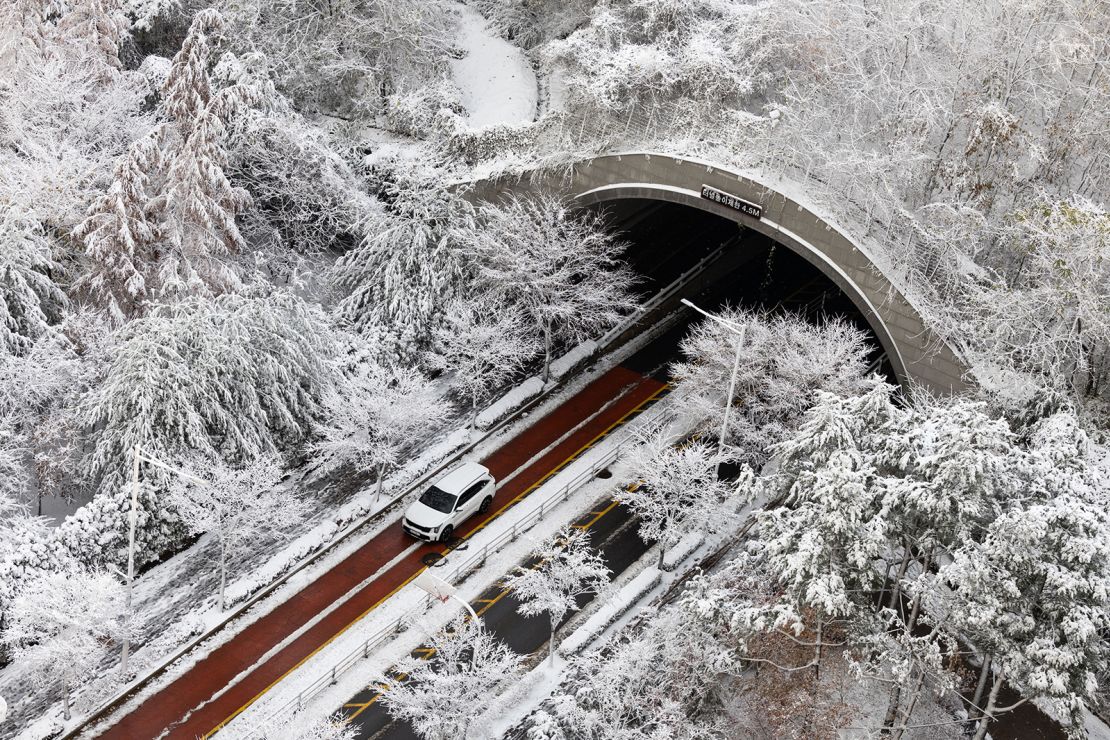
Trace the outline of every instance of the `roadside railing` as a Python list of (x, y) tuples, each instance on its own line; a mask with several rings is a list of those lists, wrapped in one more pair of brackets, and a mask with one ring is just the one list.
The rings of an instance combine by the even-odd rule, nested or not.
[(615, 341), (618, 337), (634, 328), (667, 300), (673, 297), (707, 266), (720, 257), (728, 246), (735, 243), (735, 239), (728, 239), (701, 259), (655, 295), (635, 309), (624, 322), (612, 329), (598, 340), (598, 347), (605, 347)]
[[(336, 684), (337, 679), (395, 636), (405, 631), (417, 616), (427, 611), (435, 600), (431, 595), (422, 596), (417, 606), (393, 620), (375, 632), (290, 700), (268, 713), (265, 727), (253, 730), (241, 736), (251, 740), (261, 740), (273, 737), (284, 737), (282, 723), (329, 687)], [(466, 559), (450, 567), (453, 559), (451, 555), (432, 567), (451, 568), (442, 578), (450, 583), (457, 583), (485, 564), (489, 556), (495, 554), (530, 530), (555, 508), (603, 470), (613, 464), (634, 439), (634, 434), (630, 432), (624, 435), (616, 445), (579, 474), (544, 498), (536, 509), (512, 525), (510, 529), (483, 545)], [(663, 424), (673, 418), (673, 411), (662, 409), (651, 416), (649, 424)], [(462, 552), (457, 548), (452, 554)]]

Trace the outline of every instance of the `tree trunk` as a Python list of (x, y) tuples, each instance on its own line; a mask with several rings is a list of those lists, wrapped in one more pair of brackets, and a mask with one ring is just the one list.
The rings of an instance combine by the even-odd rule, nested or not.
[(990, 673), (992, 662), (992, 655), (988, 654), (984, 658), (977, 684), (976, 689), (971, 702), (972, 706), (969, 709), (968, 721), (973, 722), (982, 716), (981, 703)]
[(64, 687), (64, 709), (63, 716), (66, 721), (71, 720), (71, 690), (68, 681)]
[(919, 673), (918, 679), (910, 698), (910, 702), (903, 716), (898, 728), (893, 732), (893, 740), (900, 740), (905, 731), (906, 726), (908, 726), (913, 711), (920, 695), (926, 672), (922, 669)]
[(823, 621), (819, 619), (817, 627), (815, 644), (815, 673), (815, 691), (820, 681), (820, 673), (821, 663), (823, 656)]
[(897, 720), (898, 712), (901, 705), (901, 697), (902, 687), (900, 683), (894, 682), (892, 685), (889, 696), (887, 709), (883, 719), (881, 731), (881, 735), (890, 735)]
[(376, 489), (375, 498), (375, 503), (377, 503), (380, 498), (383, 488), (384, 475), (386, 467), (385, 462), (378, 464), (377, 473)]
[(470, 418), (470, 428), (471, 432), (476, 431), (476, 424), (478, 413), (478, 399), (475, 395), (472, 399)]
[(549, 653), (549, 665), (554, 666), (554, 649), (556, 640), (557, 626), (558, 626), (556, 620), (552, 617), (550, 624), (551, 628), (550, 632)]
[(907, 569), (910, 557), (910, 548), (907, 543), (904, 547), (904, 553), (893, 583), (891, 587), (891, 594), (888, 605), (889, 609), (896, 610), (898, 605), (901, 594), (901, 583)]
[(989, 697), (987, 706), (976, 731), (973, 740), (984, 740), (990, 722), (994, 711), (997, 707), (997, 698), (1004, 679), (1004, 669), (1000, 669), (995, 676)]
[(550, 325), (546, 322), (543, 327), (545, 351), (543, 371), (542, 374), (542, 383), (546, 385), (550, 377), (550, 370), (552, 350), (552, 338)]
[(227, 552), (225, 542), (221, 540), (220, 575), (219, 602), (221, 611), (226, 611), (226, 606), (225, 601), (227, 566)]

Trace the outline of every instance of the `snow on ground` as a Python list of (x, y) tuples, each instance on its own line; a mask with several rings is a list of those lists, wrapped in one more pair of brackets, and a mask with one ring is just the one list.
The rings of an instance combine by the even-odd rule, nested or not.
[(482, 128), (497, 124), (518, 124), (531, 122), (535, 118), (537, 102), (537, 83), (534, 71), (522, 50), (498, 36), (479, 13), (470, 6), (460, 5), (460, 35), (455, 44), (466, 54), (463, 58), (451, 61), (454, 80), (461, 92), (461, 100), (468, 112), (467, 120), (472, 128)]

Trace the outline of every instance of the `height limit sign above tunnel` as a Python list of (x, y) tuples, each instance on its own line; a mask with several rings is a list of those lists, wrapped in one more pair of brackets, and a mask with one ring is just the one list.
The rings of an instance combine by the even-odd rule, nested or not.
[(755, 219), (761, 219), (762, 211), (761, 206), (707, 185), (703, 184), (701, 190), (701, 197), (712, 201), (741, 212)]

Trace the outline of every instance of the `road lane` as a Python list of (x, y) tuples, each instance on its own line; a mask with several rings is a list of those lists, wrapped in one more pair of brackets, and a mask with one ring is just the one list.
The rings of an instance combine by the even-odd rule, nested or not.
[[(615, 577), (626, 570), (646, 552), (649, 546), (639, 538), (635, 521), (628, 510), (607, 499), (580, 517), (574, 523), (590, 532), (592, 547), (600, 553)], [(470, 603), (482, 618), (486, 628), (520, 654), (530, 654), (545, 650), (549, 637), (550, 626), (546, 616), (522, 617), (517, 612), (518, 600), (499, 584), (493, 584)], [(380, 699), (380, 692), (372, 683), (346, 702), (340, 712), (356, 730), (356, 737), (363, 740), (420, 740), (408, 723), (394, 720)], [(586, 594), (578, 599), (580, 609), (595, 597)], [(523, 563), (526, 567), (534, 564), (536, 560), (529, 558)], [(426, 658), (426, 653), (418, 649), (414, 654)], [(564, 619), (560, 627), (572, 618), (572, 613)]]
[[(425, 545), (400, 560), (380, 576), (260, 664), (263, 656), (413, 544), (397, 526), (389, 527), (264, 617), (247, 626), (234, 640), (218, 648), (99, 736), (122, 740), (157, 737), (166, 729), (168, 740), (190, 740), (213, 732), (256, 700), (267, 689), (338, 636), (369, 611), (393, 594), (424, 568), (420, 560), (429, 553), (444, 551), (439, 546)], [(473, 517), (456, 534), (467, 538), (510, 505), (537, 488), (539, 484), (601, 434), (609, 432), (665, 388), (664, 383), (619, 366), (607, 372), (483, 461), (499, 479), (534, 457), (539, 457), (499, 490), (490, 513)], [(623, 392), (617, 401), (590, 420), (590, 415)]]

